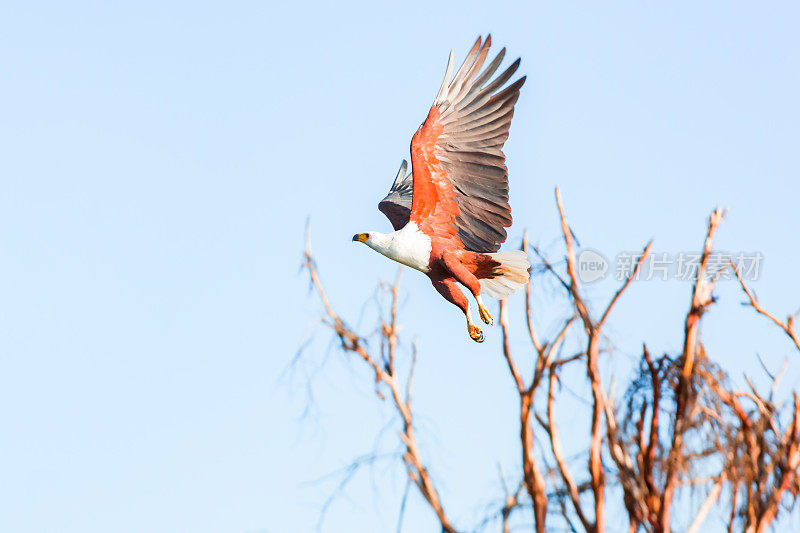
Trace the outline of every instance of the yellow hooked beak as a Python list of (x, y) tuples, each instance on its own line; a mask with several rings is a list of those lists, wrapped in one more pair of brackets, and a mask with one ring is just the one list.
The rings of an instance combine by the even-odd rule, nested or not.
[(369, 239), (369, 234), (367, 233), (360, 233), (353, 236), (352, 241), (356, 241), (364, 243), (365, 241)]

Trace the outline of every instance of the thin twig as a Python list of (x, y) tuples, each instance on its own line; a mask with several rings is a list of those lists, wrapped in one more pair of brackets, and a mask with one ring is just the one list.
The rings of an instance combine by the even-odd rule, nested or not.
[(784, 331), (794, 344), (798, 351), (800, 351), (800, 338), (794, 328), (794, 315), (788, 316), (786, 322), (782, 322), (772, 314), (766, 310), (759, 304), (755, 295), (746, 285), (738, 269), (734, 263), (730, 261), (730, 265), (736, 276), (743, 291), (749, 299), (749, 306), (753, 308), (756, 312), (767, 318)]

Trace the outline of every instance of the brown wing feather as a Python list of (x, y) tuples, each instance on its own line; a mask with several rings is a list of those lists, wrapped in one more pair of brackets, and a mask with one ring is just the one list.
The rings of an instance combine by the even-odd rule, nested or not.
[(510, 80), (519, 67), (519, 59), (492, 80), (505, 54), (505, 49), (480, 73), (491, 44), (491, 35), (483, 42), (479, 37), (464, 62), (451, 79), (452, 57), (443, 84), (426, 120), (412, 139), (413, 193), (411, 217), (423, 230), (436, 235), (456, 237), (467, 250), (486, 253), (497, 251), (506, 238), (505, 228), (512, 224), (508, 192), (508, 176), (502, 147), (507, 139), (516, 101), (526, 77), (519, 78), (503, 90), (503, 85)]

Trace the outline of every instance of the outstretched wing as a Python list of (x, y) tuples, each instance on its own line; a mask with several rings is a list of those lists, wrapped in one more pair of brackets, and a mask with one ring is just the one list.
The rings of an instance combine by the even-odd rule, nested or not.
[(396, 231), (402, 228), (408, 223), (410, 216), (412, 204), (413, 182), (411, 173), (406, 174), (407, 166), (407, 162), (403, 160), (399, 170), (387, 196), (378, 204), (378, 208), (390, 221), (393, 227)]
[(505, 47), (481, 73), (491, 42), (491, 35), (484, 41), (479, 37), (457, 72), (453, 75), (453, 56), (451, 52), (444, 80), (427, 118), (413, 137), (411, 145), (413, 176), (413, 197), (410, 218), (426, 233), (459, 241), (468, 250), (485, 253), (497, 251), (506, 238), (505, 228), (512, 224), (508, 192), (508, 179), (502, 147), (507, 139), (514, 107), (526, 77), (519, 78), (503, 90), (502, 88), (519, 67), (519, 59), (490, 81), (505, 56)]

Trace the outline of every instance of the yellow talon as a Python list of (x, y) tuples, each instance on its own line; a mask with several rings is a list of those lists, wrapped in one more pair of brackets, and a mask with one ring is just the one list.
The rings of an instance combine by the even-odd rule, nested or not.
[(474, 325), (470, 324), (468, 326), (468, 331), (471, 338), (476, 342), (481, 343), (484, 341), (484, 337), (483, 333), (480, 328)]
[(482, 305), (479, 305), (479, 314), (484, 323), (489, 324), (489, 325), (493, 324), (493, 317), (487, 308)]

